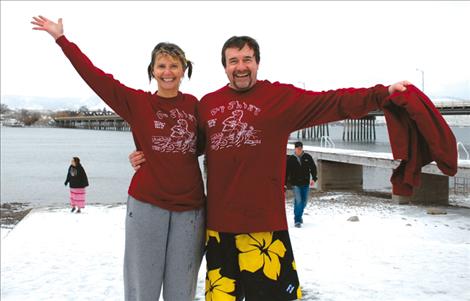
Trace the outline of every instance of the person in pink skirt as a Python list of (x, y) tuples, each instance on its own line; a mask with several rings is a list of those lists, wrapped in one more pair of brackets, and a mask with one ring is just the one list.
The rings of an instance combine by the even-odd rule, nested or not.
[(70, 204), (72, 208), (70, 212), (74, 212), (78, 207), (77, 213), (81, 213), (81, 209), (85, 207), (86, 192), (85, 187), (89, 186), (87, 175), (78, 157), (73, 157), (72, 161), (67, 173), (67, 177), (64, 184), (66, 187), (70, 182)]

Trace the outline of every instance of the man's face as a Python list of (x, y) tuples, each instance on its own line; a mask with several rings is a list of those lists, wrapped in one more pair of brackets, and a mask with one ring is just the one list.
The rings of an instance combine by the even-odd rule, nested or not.
[(238, 91), (243, 91), (248, 90), (255, 85), (257, 79), (257, 75), (258, 65), (255, 58), (254, 54), (254, 50), (247, 45), (245, 45), (242, 49), (234, 48), (227, 48), (225, 51), (226, 64), (225, 71), (227, 75), (230, 82), (229, 86), (234, 89)]
[(301, 155), (303, 151), (303, 147), (295, 147), (295, 150), (294, 151), (297, 156), (300, 156)]

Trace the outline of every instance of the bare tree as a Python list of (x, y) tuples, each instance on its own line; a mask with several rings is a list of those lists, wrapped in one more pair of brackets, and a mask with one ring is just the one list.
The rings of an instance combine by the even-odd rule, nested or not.
[(29, 126), (33, 124), (38, 121), (41, 117), (41, 115), (39, 112), (31, 111), (26, 109), (22, 109), (19, 113), (19, 115), (18, 120), (22, 122), (27, 126)]
[(59, 111), (55, 112), (50, 116), (53, 118), (66, 117), (70, 117), (77, 116), (78, 114), (76, 111), (66, 110), (62, 111)]
[(0, 113), (3, 114), (7, 113), (11, 111), (8, 107), (9, 106), (3, 103), (1, 103), (0, 106)]
[(89, 110), (87, 106), (85, 105), (84, 105), (80, 107), (78, 111), (80, 115), (81, 114), (86, 114), (84, 113), (89, 112)]

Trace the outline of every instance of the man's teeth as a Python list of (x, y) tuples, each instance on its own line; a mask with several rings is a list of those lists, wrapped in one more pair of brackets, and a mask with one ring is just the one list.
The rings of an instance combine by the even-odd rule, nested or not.
[(244, 74), (237, 74), (234, 76), (239, 77), (245, 77), (249, 75), (250, 74), (246, 73)]

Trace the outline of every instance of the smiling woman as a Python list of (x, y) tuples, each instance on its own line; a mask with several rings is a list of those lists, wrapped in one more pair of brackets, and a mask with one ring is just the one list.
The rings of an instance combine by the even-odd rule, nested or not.
[(175, 97), (178, 93), (179, 86), (184, 75), (185, 70), (188, 69), (188, 78), (190, 78), (192, 74), (192, 62), (186, 59), (184, 52), (179, 46), (171, 43), (158, 43), (152, 52), (151, 57), (151, 62), (148, 67), (148, 72), (149, 80), (155, 78), (158, 83), (158, 89), (157, 94), (163, 97)]
[(127, 207), (124, 270), (125, 300), (158, 300), (162, 286), (164, 300), (194, 300), (197, 277), (203, 253), (205, 225), (205, 213), (204, 208), (205, 198), (202, 179), (196, 148), (198, 130), (197, 113), (197, 99), (192, 95), (183, 93), (178, 90), (186, 69), (191, 77), (192, 65), (186, 58), (182, 49), (175, 44), (167, 43), (160, 43), (153, 49), (148, 70), (149, 81), (153, 78), (157, 81), (158, 91), (154, 93), (129, 88), (95, 66), (81, 50), (64, 36), (62, 18), (56, 23), (42, 16), (33, 17), (34, 29), (47, 32), (53, 37), (84, 81), (118, 114), (130, 124), (136, 145), (145, 153), (146, 162), (135, 174), (130, 185)]

